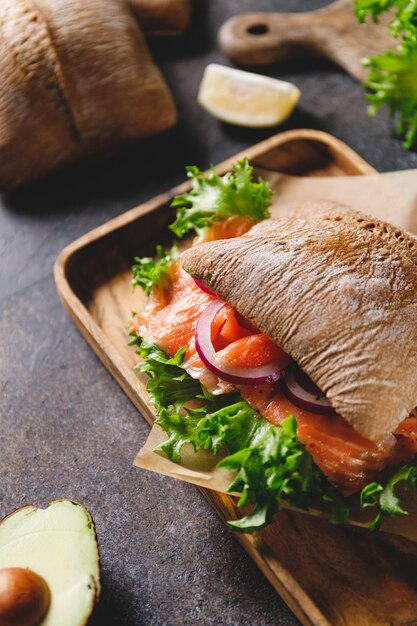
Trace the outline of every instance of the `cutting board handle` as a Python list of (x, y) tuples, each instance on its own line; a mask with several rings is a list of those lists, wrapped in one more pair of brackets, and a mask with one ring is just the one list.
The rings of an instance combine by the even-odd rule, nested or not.
[(355, 78), (362, 81), (365, 77), (362, 61), (363, 57), (376, 54), (393, 45), (393, 40), (386, 28), (387, 17), (377, 24), (371, 23), (365, 26), (358, 23), (354, 14), (352, 0), (338, 0), (331, 5), (317, 11), (294, 14), (264, 13), (242, 14), (229, 19), (220, 29), (217, 41), (224, 54), (237, 64), (246, 66), (263, 65), (314, 56), (323, 57), (337, 64)]

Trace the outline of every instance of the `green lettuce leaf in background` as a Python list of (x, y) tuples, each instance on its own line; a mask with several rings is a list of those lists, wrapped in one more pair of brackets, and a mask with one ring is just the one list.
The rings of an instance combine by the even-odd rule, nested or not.
[(370, 115), (374, 115), (382, 105), (386, 105), (392, 117), (397, 118), (397, 132), (404, 138), (403, 145), (409, 149), (416, 143), (417, 137), (417, 0), (355, 0), (355, 12), (360, 22), (365, 22), (367, 16), (371, 16), (375, 21), (382, 14), (389, 10), (393, 11), (390, 27), (391, 32), (399, 41), (397, 46), (376, 56), (363, 59), (364, 64), (368, 69), (368, 77), (364, 84), (369, 91), (366, 98), (370, 103), (368, 110)]

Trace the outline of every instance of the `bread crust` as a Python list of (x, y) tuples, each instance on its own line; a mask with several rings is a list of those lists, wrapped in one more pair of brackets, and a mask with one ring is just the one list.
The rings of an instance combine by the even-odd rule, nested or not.
[(364, 436), (377, 441), (395, 429), (417, 403), (417, 287), (416, 238), (386, 223), (373, 219), (351, 208), (335, 203), (324, 202), (304, 205), (295, 210), (290, 217), (263, 221), (242, 237), (199, 245), (184, 252), (182, 258), (183, 267), (241, 313), (285, 350), (326, 394), (337, 412)]

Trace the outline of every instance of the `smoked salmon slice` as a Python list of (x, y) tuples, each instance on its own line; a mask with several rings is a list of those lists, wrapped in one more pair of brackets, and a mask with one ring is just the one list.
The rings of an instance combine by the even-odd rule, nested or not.
[(152, 293), (146, 309), (142, 312), (134, 316), (129, 325), (130, 330), (141, 337), (156, 344), (169, 355), (173, 356), (179, 348), (185, 345), (189, 345), (194, 337), (195, 329), (198, 318), (214, 297), (201, 290), (190, 276), (178, 265), (172, 277), (171, 289), (168, 296), (164, 295), (165, 300), (161, 301), (161, 297), (157, 289)]
[(198, 242), (199, 243), (207, 242), (222, 239), (228, 239), (243, 235), (250, 230), (255, 223), (254, 220), (244, 216), (234, 215), (222, 220), (216, 221), (208, 228), (205, 231), (203, 235), (199, 237)]

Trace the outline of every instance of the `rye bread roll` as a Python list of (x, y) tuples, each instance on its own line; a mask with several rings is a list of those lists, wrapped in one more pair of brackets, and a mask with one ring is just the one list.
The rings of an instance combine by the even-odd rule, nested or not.
[(7, 191), (38, 178), (62, 165), (110, 152), (125, 143), (137, 141), (173, 126), (177, 117), (176, 107), (168, 87), (153, 61), (141, 31), (126, 0), (0, 0), (0, 191)]
[(229, 303), (286, 351), (326, 394), (336, 411), (362, 435), (376, 441), (393, 431), (417, 403), (417, 238), (386, 223), (339, 204), (323, 201), (298, 206), (289, 217), (265, 220), (242, 237), (202, 244), (185, 251), (181, 257), (184, 269), (211, 289), (222, 299)]

